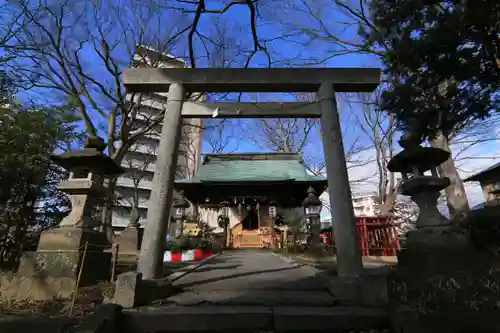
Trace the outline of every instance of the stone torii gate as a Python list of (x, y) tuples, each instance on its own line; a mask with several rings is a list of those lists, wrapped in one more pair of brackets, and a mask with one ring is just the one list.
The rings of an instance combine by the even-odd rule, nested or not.
[[(353, 208), (336, 101), (334, 92), (373, 92), (380, 82), (380, 69), (374, 68), (234, 68), (227, 69), (207, 68), (134, 68), (124, 70), (124, 84), (128, 93), (168, 92), (167, 109), (162, 127), (157, 164), (153, 179), (153, 186), (149, 202), (148, 213), (138, 266), (138, 270), (146, 280), (159, 277), (162, 271), (162, 261), (164, 249), (166, 226), (169, 220), (173, 197), (173, 189), (183, 117), (196, 118), (206, 118), (216, 116), (223, 118), (278, 118), (319, 117), (324, 148), (331, 212), (337, 250), (338, 276), (354, 279), (361, 274), (362, 264)], [(318, 97), (317, 103), (196, 103), (184, 101), (188, 92), (198, 93), (219, 92), (316, 92)]]

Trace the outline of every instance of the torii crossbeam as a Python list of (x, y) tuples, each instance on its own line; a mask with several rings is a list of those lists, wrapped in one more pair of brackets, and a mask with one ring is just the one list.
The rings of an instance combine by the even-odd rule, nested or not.
[[(182, 117), (201, 118), (214, 117), (320, 117), (322, 137), (324, 147), (331, 211), (337, 250), (338, 276), (357, 277), (361, 273), (362, 265), (347, 169), (335, 96), (335, 92), (373, 92), (380, 82), (380, 69), (372, 68), (234, 68), (227, 69), (207, 68), (200, 69), (182, 68), (135, 68), (124, 70), (124, 84), (128, 93), (149, 92), (168, 92), (167, 111), (163, 122), (158, 155), (149, 205), (138, 268), (144, 279), (157, 278), (161, 273), (166, 228), (165, 221), (169, 220), (173, 196), (173, 189), (178, 150), (181, 137)], [(184, 102), (186, 92), (316, 92), (318, 96), (317, 103), (288, 103), (264, 103), (259, 109), (259, 104), (248, 103), (238, 104)]]

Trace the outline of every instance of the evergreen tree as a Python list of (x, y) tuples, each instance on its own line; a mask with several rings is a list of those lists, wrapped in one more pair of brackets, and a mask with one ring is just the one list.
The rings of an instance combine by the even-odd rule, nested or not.
[(69, 207), (68, 200), (64, 194), (57, 190), (57, 183), (66, 176), (65, 172), (52, 163), (49, 158), (52, 153), (59, 148), (62, 143), (72, 141), (76, 134), (75, 123), (71, 111), (61, 107), (39, 108), (22, 108), (9, 99), (7, 100), (9, 107), (0, 108), (0, 185), (0, 252), (0, 269), (11, 269), (15, 267), (22, 251), (31, 245), (36, 244), (36, 237), (41, 230), (58, 222)]
[[(499, 111), (500, 71), (500, 41), (499, 37), (500, 3), (494, 0), (433, 0), (429, 1), (409, 0), (373, 0), (370, 5), (371, 22), (369, 31), (364, 32), (369, 44), (384, 49), (383, 61), (390, 86), (382, 96), (381, 107), (396, 117), (400, 129), (416, 132), (429, 139), (432, 146), (450, 151), (450, 138), (465, 127), (470, 126), (476, 120), (483, 119)], [(464, 187), (452, 157), (438, 168), (441, 175), (450, 178), (451, 184), (446, 190), (448, 208), (452, 217), (459, 217), (468, 211), (469, 207)]]
[(426, 135), (431, 137), (440, 131), (446, 136), (458, 131), (474, 120), (487, 117), (493, 112), (499, 112), (500, 68), (500, 2), (493, 0), (447, 0), (443, 1), (391, 0), (373, 0), (371, 4), (371, 14), (374, 25), (368, 36), (369, 42), (384, 47), (387, 51), (383, 58), (391, 88), (387, 90), (383, 96), (383, 108), (396, 115), (402, 129), (406, 130), (412, 127), (417, 127)]

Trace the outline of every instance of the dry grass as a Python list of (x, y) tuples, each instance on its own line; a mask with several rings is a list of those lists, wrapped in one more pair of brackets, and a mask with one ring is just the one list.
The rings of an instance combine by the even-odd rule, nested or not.
[(417, 310), (419, 313), (424, 315), (443, 312), (448, 313), (459, 312), (478, 313), (487, 314), (500, 312), (500, 270), (492, 269), (484, 274), (476, 274), (479, 272), (472, 272), (468, 274), (464, 271), (446, 274), (437, 274), (429, 276), (425, 279), (418, 281), (407, 279), (396, 274), (392, 277), (390, 291), (392, 298), (396, 303), (408, 305)]
[(34, 316), (41, 315), (51, 317), (71, 316), (73, 318), (81, 318), (93, 312), (98, 306), (102, 304), (104, 299), (108, 298), (112, 298), (114, 291), (114, 283), (107, 282), (103, 282), (92, 286), (84, 287), (80, 288), (71, 313), (71, 300), (58, 300), (36, 301), (28, 299), (18, 301), (0, 302), (0, 316), (8, 315), (23, 316)]

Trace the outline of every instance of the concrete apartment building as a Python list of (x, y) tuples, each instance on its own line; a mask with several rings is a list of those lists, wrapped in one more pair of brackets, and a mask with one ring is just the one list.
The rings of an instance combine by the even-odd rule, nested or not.
[[(161, 124), (139, 140), (128, 151), (121, 165), (128, 171), (117, 179), (117, 204), (113, 210), (112, 221), (113, 230), (118, 232), (122, 230), (130, 223), (132, 208), (136, 205), (140, 218), (139, 222), (143, 227), (147, 216), (148, 202), (152, 187), (152, 181), (156, 165), (160, 135)], [(194, 176), (200, 160), (200, 156), (202, 140), (202, 119), (184, 119), (183, 135), (178, 160), (177, 178), (184, 178)], [(185, 67), (185, 62), (170, 55), (160, 53), (150, 48), (137, 45), (134, 57), (133, 67), (158, 67), (162, 68), (177, 67)], [(159, 93), (146, 97), (142, 96), (140, 103), (142, 105), (136, 118), (138, 122), (146, 122), (151, 117), (162, 111), (166, 104), (167, 93)]]
[[(367, 216), (375, 216), (379, 213), (378, 206), (378, 201), (377, 196), (372, 194), (364, 195), (354, 196), (352, 199), (354, 213), (356, 217)], [(331, 217), (329, 217), (321, 221), (321, 228), (328, 228), (332, 226), (332, 222)]]
[(353, 202), (353, 207), (355, 216), (374, 216), (379, 213), (378, 206), (379, 203), (376, 195), (362, 195), (360, 196), (354, 196), (352, 200)]

